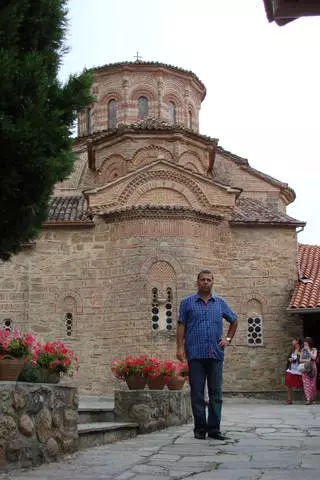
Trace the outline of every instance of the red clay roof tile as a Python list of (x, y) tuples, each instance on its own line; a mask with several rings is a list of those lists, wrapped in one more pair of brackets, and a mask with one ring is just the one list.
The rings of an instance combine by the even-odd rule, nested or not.
[(320, 246), (310, 245), (305, 245), (299, 244), (299, 259), (300, 279), (295, 288), (289, 307), (289, 309), (311, 309), (320, 308)]
[(302, 222), (291, 217), (286, 214), (268, 206), (257, 200), (246, 198), (241, 198), (241, 196), (234, 209), (234, 213), (230, 223), (236, 225), (256, 225), (274, 225), (291, 226), (295, 227), (300, 226), (304, 226), (306, 222)]
[(49, 210), (48, 215), (47, 222), (77, 222), (81, 221), (88, 222), (89, 220), (86, 213), (86, 201), (83, 195), (79, 196), (63, 196), (59, 197), (57, 196), (52, 198), (49, 204)]

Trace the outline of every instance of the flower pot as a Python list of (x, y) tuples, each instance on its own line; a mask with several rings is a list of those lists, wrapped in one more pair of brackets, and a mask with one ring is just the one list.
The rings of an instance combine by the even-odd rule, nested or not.
[(0, 360), (0, 381), (16, 381), (22, 370), (25, 362), (25, 357), (20, 357), (16, 358), (16, 357), (7, 356)]
[(153, 379), (149, 377), (148, 376), (148, 381), (147, 381), (149, 389), (152, 390), (163, 390), (166, 384), (166, 380), (164, 378), (160, 377)]
[(145, 387), (147, 380), (147, 379), (141, 376), (137, 375), (133, 376), (130, 376), (125, 379), (129, 390), (143, 390)]
[(54, 384), (59, 383), (60, 379), (60, 375), (58, 373), (52, 372), (47, 368), (42, 368), (40, 369), (41, 373), (41, 381), (44, 383), (50, 383)]
[(169, 390), (181, 390), (183, 387), (186, 381), (186, 377), (173, 377), (168, 381), (167, 386)]

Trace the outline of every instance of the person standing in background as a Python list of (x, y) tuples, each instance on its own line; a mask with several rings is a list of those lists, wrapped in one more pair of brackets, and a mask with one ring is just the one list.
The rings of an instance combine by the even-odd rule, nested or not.
[(306, 399), (306, 404), (308, 405), (312, 404), (316, 397), (317, 368), (316, 360), (318, 354), (317, 349), (313, 348), (313, 341), (309, 336), (304, 339), (303, 347), (301, 351), (300, 360), (300, 364), (310, 362), (311, 366), (314, 374), (310, 375), (310, 370), (306, 371), (302, 370), (302, 375), (303, 387)]
[(287, 404), (290, 405), (292, 404), (293, 389), (302, 389), (303, 387), (302, 379), (302, 375), (298, 368), (299, 364), (300, 354), (300, 343), (295, 337), (292, 341), (292, 347), (288, 357), (286, 370), (285, 377), (285, 384), (287, 388), (288, 397), (287, 398)]

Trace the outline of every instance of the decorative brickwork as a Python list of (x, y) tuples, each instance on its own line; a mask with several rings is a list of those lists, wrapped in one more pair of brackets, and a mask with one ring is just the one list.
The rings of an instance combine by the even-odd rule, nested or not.
[[(128, 203), (135, 204), (141, 194), (154, 188), (160, 187), (161, 184), (164, 187), (170, 188), (170, 185), (176, 184), (175, 187), (178, 191), (182, 188), (186, 195), (192, 195), (192, 199), (191, 203), (193, 206), (200, 205), (206, 209), (208, 208), (208, 201), (201, 189), (196, 183), (189, 178), (177, 172), (161, 170), (153, 171), (146, 173), (142, 173), (134, 178), (134, 179), (123, 191), (119, 198), (119, 203), (123, 205)], [(188, 186), (188, 190), (184, 189)]]
[(124, 158), (120, 155), (112, 155), (104, 161), (99, 171), (99, 184), (103, 185), (115, 179), (120, 177), (126, 173), (126, 164)]
[(194, 152), (187, 151), (182, 154), (179, 159), (179, 165), (183, 166), (187, 169), (189, 169), (197, 172), (198, 173), (205, 174), (208, 169), (208, 165), (206, 166), (203, 164), (205, 163), (202, 159), (198, 153)]
[(170, 161), (172, 161), (172, 155), (170, 151), (161, 147), (155, 146), (147, 146), (149, 147), (144, 147), (136, 152), (132, 160), (133, 168), (139, 168), (143, 166), (148, 165), (154, 161), (158, 160), (163, 159)]

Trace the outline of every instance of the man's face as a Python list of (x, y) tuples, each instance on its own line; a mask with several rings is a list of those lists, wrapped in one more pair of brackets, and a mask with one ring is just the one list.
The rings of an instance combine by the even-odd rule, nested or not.
[(201, 274), (198, 280), (197, 281), (198, 289), (200, 292), (207, 293), (211, 292), (213, 285), (213, 275), (209, 273), (207, 274)]

